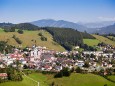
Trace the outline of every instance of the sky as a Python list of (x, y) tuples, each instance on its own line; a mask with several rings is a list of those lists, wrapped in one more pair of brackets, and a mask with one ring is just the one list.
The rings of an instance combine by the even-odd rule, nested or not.
[(115, 21), (115, 0), (0, 0), (0, 22), (4, 22), (17, 23), (29, 22), (38, 20), (43, 19), (50, 19), (61, 20), (65, 20), (73, 22), (91, 22), (108, 21)]

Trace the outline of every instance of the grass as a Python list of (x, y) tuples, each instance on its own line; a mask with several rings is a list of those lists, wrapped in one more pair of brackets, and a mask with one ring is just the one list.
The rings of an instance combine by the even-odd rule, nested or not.
[(109, 39), (102, 36), (97, 35), (93, 35), (95, 38), (101, 42), (103, 42), (107, 44), (111, 45), (115, 47), (115, 41), (113, 41)]
[(115, 83), (113, 83), (100, 76), (92, 74), (79, 74), (73, 73), (70, 77), (66, 77), (54, 79), (55, 78), (50, 78), (47, 80), (51, 83), (53, 80), (55, 83), (56, 84), (59, 86), (104, 86), (104, 84), (107, 84), (107, 86), (115, 86)]
[(83, 39), (84, 44), (86, 44), (90, 46), (94, 46), (98, 44), (99, 42), (100, 44), (100, 41), (96, 39)]
[[(20, 47), (24, 47), (29, 46), (30, 47), (35, 44), (35, 39), (36, 41), (36, 45), (41, 46), (45, 46), (50, 49), (53, 50), (62, 51), (66, 50), (64, 48), (57, 43), (53, 41), (52, 35), (50, 34), (46, 31), (45, 30), (31, 31), (24, 30), (24, 33), (22, 34), (17, 33), (19, 32), (4, 32), (3, 29), (0, 29), (0, 41), (6, 41), (7, 39), (8, 43), (8, 44), (13, 45), (17, 47), (22, 46)], [(18, 37), (22, 42), (22, 43), (20, 46), (12, 37), (13, 35), (17, 35), (15, 36)], [(38, 32), (39, 33), (42, 32), (42, 33), (46, 38), (47, 36), (47, 41), (41, 41), (40, 36), (38, 36)]]
[[(31, 80), (24, 76), (24, 80), (22, 81), (17, 82), (11, 81), (3, 83), (0, 84), (0, 86), (37, 86), (37, 83)], [(46, 82), (47, 79), (46, 76), (43, 75), (39, 73), (33, 73), (35, 74), (30, 74), (29, 77), (33, 78), (35, 80), (40, 82), (40, 86), (48, 86), (48, 84)]]
[[(44, 75), (40, 73), (35, 73), (28, 75), (35, 80), (36, 80), (40, 82), (40, 86), (49, 86), (49, 83), (50, 85), (53, 81), (54, 82), (56, 86), (105, 86), (103, 85), (107, 84), (107, 86), (115, 86), (115, 83), (113, 83), (100, 76), (92, 74), (82, 74), (72, 73), (70, 77), (56, 78), (57, 79), (53, 78), (53, 75)], [(7, 82), (0, 84), (0, 86), (37, 86), (37, 83), (34, 82), (25, 77), (24, 76), (24, 80), (19, 82), (11, 82), (13, 81)]]
[(1, 27), (0, 29), (0, 33), (4, 32), (4, 31)]
[(113, 36), (106, 36), (111, 39), (113, 40), (111, 41), (115, 41), (115, 37)]
[(108, 36), (106, 37), (112, 38), (115, 36)]
[(115, 75), (112, 75), (107, 77), (113, 81), (115, 81)]

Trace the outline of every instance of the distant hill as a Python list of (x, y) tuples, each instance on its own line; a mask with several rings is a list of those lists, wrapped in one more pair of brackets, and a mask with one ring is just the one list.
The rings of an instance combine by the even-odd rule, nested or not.
[(100, 28), (96, 28), (96, 32), (95, 30), (94, 33), (97, 32), (95, 33), (103, 34), (107, 34), (111, 33), (115, 34), (115, 24), (112, 24), (114, 25), (110, 25), (105, 27)]
[(0, 23), (0, 27), (2, 28), (14, 26), (14, 24), (10, 23)]
[(22, 23), (18, 24), (15, 24), (15, 28), (25, 30), (36, 30), (41, 29), (37, 26), (29, 23)]
[(100, 22), (96, 22), (84, 23), (77, 23), (83, 25), (88, 28), (100, 28), (105, 27), (111, 25), (113, 25), (115, 22), (115, 21), (104, 21)]
[[(14, 26), (16, 26), (16, 28), (25, 29), (29, 28), (27, 29), (31, 30), (34, 29), (32, 30), (39, 29), (39, 27), (53, 27), (68, 28), (72, 28), (74, 29), (82, 32), (87, 31), (89, 33), (95, 33), (97, 32), (101, 34), (112, 33), (110, 32), (114, 33), (115, 30), (113, 29), (114, 27), (113, 23), (114, 25), (115, 21), (105, 21), (99, 22), (85, 23), (80, 22), (82, 23), (79, 22), (79, 23), (68, 22), (70, 21), (58, 20), (58, 21), (51, 19), (44, 19), (40, 20), (28, 23), (13, 24), (11, 23), (0, 23), (0, 27), (2, 28), (6, 28), (6, 27), (8, 28)], [(107, 28), (111, 29), (108, 31)]]
[(0, 23), (0, 28), (7, 29), (9, 29), (13, 27), (17, 29), (28, 30), (38, 30), (41, 29), (37, 26), (29, 23), (21, 23), (17, 24), (7, 23)]
[(75, 23), (67, 21), (61, 20), (55, 21), (57, 20), (49, 19), (44, 19), (42, 20), (35, 21), (30, 23), (40, 27), (58, 27), (71, 28), (75, 29), (79, 31), (85, 31), (87, 28), (85, 26)]

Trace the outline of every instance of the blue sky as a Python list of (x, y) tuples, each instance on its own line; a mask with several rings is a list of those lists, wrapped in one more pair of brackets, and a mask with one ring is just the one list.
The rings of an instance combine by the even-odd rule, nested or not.
[(0, 22), (9, 22), (14, 23), (27, 22), (34, 21), (42, 19), (50, 19), (61, 20), (65, 20), (75, 22), (88, 22), (105, 21), (115, 21), (115, 0), (0, 0)]

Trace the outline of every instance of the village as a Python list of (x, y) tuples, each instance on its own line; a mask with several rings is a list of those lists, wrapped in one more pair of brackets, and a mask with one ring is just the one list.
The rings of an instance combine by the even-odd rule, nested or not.
[[(26, 69), (32, 69), (41, 71), (45, 71), (58, 72), (64, 68), (65, 67), (69, 68), (71, 70), (73, 68), (79, 67), (83, 70), (87, 71), (88, 72), (100, 71), (102, 69), (110, 68), (114, 68), (115, 66), (115, 49), (113, 48), (107, 47), (105, 48), (99, 47), (103, 50), (99, 51), (84, 51), (80, 52), (76, 51), (71, 51), (59, 52), (54, 50), (50, 50), (45, 47), (37, 46), (34, 45), (32, 48), (25, 48), (24, 50), (14, 49), (14, 53), (4, 54), (0, 54), (0, 68), (5, 68), (7, 66), (12, 65), (12, 67), (16, 67), (16, 65), (15, 61), (18, 60), (20, 63), (20, 68), (21, 70)], [(105, 52), (105, 50), (112, 50), (112, 52)], [(75, 47), (78, 48), (79, 48), (79, 46)]]

